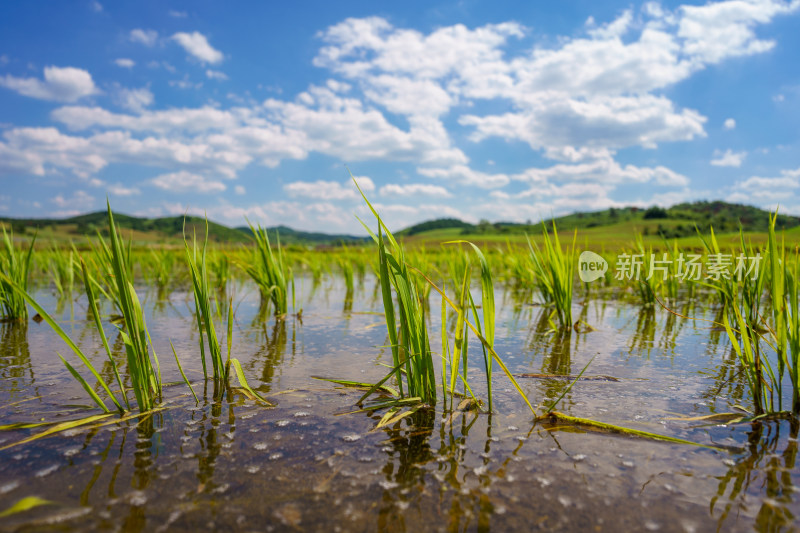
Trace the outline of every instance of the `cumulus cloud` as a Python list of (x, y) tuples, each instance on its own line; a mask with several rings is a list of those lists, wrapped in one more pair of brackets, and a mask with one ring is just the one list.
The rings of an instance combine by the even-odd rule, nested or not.
[(204, 63), (216, 64), (221, 62), (224, 57), (222, 53), (211, 46), (205, 36), (196, 31), (191, 33), (181, 32), (175, 33), (172, 38), (192, 56)]
[(418, 168), (417, 172), (422, 175), (427, 177), (451, 180), (463, 185), (477, 186), (483, 188), (492, 188), (501, 187), (509, 183), (509, 177), (503, 173), (490, 174), (475, 170), (466, 165), (454, 165), (446, 168)]
[(163, 174), (153, 178), (150, 182), (155, 186), (163, 190), (174, 192), (189, 192), (212, 193), (225, 191), (226, 185), (220, 181), (210, 179), (198, 174), (185, 171), (179, 171), (173, 173)]
[(220, 71), (217, 71), (208, 69), (207, 71), (206, 69), (206, 76), (210, 79), (218, 80), (219, 81), (223, 81), (228, 80), (228, 76), (224, 73)]
[[(283, 186), (284, 191), (293, 197), (301, 197), (324, 200), (333, 200), (356, 199), (360, 197), (354, 184), (350, 182), (341, 183), (333, 181), (318, 180), (313, 182), (297, 181)], [(356, 178), (362, 190), (367, 191), (374, 190), (375, 186), (371, 179), (365, 176), (361, 176)]]
[(158, 33), (154, 30), (146, 30), (138, 28), (130, 31), (129, 35), (129, 39), (134, 42), (150, 47), (154, 46), (158, 39)]
[(134, 60), (127, 58), (119, 58), (114, 60), (114, 62), (117, 66), (130, 69), (134, 67), (136, 63), (135, 62)]
[(142, 112), (154, 102), (154, 94), (146, 87), (143, 88), (135, 89), (122, 88), (118, 89), (115, 99), (120, 106), (131, 111), (138, 112)]
[(379, 191), (381, 196), (393, 197), (400, 196), (421, 196), (448, 197), (452, 196), (448, 190), (441, 186), (426, 184), (407, 184), (403, 185), (397, 184), (388, 184), (381, 187)]
[(725, 120), (723, 125), (726, 130), (732, 130), (736, 128), (736, 123), (735, 119), (731, 118), (729, 118)]
[(99, 92), (95, 85), (91, 76), (86, 70), (72, 67), (61, 67), (49, 66), (44, 68), (44, 79), (15, 77), (10, 75), (0, 76), (0, 85), (25, 96), (45, 100), (61, 102), (73, 102)]
[(724, 153), (718, 150), (714, 150), (714, 157), (710, 162), (711, 165), (723, 167), (740, 167), (747, 154), (747, 151), (739, 152), (734, 152), (730, 149), (727, 149)]

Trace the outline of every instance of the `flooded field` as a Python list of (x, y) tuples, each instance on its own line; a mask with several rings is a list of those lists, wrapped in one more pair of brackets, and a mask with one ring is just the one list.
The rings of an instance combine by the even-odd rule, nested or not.
[[(236, 392), (217, 402), (204, 395), (192, 293), (178, 290), (159, 299), (155, 290), (139, 290), (165, 382), (181, 383), (164, 389), (165, 407), (156, 413), (121, 421), (118, 415), (26, 443), (18, 442), (48, 427), (0, 431), (0, 512), (33, 495), (50, 503), (0, 517), (0, 531), (157, 531), (211, 529), (231, 531), (454, 531), (565, 530), (624, 531), (796, 530), (800, 513), (797, 424), (788, 420), (726, 425), (724, 420), (686, 420), (749, 406), (743, 375), (724, 330), (651, 307), (629, 304), (615, 297), (574, 298), (573, 315), (593, 327), (567, 333), (549, 332), (548, 311), (498, 285), (495, 347), (534, 406), (557, 399), (570, 380), (522, 375), (577, 375), (591, 359), (585, 375), (556, 406), (563, 413), (692, 441), (706, 446), (667, 443), (561, 424), (533, 423), (531, 412), (503, 374), (494, 373), (494, 412), (460, 411), (443, 414), (441, 403), (376, 431), (384, 411), (352, 413), (362, 392), (312, 378), (318, 376), (374, 383), (384, 377), (391, 362), (379, 285), (370, 275), (350, 294), (341, 278), (329, 277), (316, 287), (309, 277), (297, 278), (297, 306), (304, 310), (281, 319), (259, 314), (259, 290), (250, 281), (229, 284), (235, 310), (232, 352), (241, 362), (250, 385), (277, 406), (269, 408)], [(57, 357), (73, 355), (47, 324), (30, 321), (0, 324), (0, 425), (46, 420), (57, 422), (99, 413)], [(58, 302), (44, 286), (33, 293), (112, 382), (110, 368), (84, 296)], [(713, 304), (680, 300), (676, 310), (691, 317), (714, 319), (718, 310)], [(171, 340), (201, 400), (198, 405), (182, 381), (169, 347)], [(106, 319), (104, 324), (124, 378), (126, 367), (121, 341)], [(440, 300), (434, 292), (429, 297), (431, 331), (438, 331)], [(479, 376), (484, 361), (470, 351), (469, 372)], [(483, 376), (470, 381), (476, 396), (486, 396)]]

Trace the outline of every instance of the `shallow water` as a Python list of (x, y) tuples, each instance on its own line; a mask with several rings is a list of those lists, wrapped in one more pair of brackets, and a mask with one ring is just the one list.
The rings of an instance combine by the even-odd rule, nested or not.
[[(581, 380), (557, 407), (565, 413), (717, 446), (709, 449), (531, 422), (531, 413), (503, 375), (495, 368), (495, 414), (464, 413), (442, 419), (442, 408), (420, 412), (387, 429), (373, 430), (384, 412), (349, 414), (361, 393), (310, 378), (320, 376), (377, 382), (390, 359), (380, 300), (369, 278), (348, 303), (340, 281), (328, 280), (314, 290), (307, 279), (298, 284), (302, 318), (259, 320), (256, 290), (248, 283), (230, 288), (237, 308), (233, 347), (252, 386), (278, 404), (268, 409), (239, 395), (196, 405), (184, 384), (165, 389), (167, 409), (149, 417), (80, 428), (0, 451), (0, 512), (26, 496), (37, 496), (55, 503), (0, 519), (0, 529), (25, 531), (76, 530), (155, 531), (209, 529), (255, 531), (487, 531), (576, 529), (677, 531), (798, 529), (797, 427), (788, 422), (727, 426), (673, 419), (731, 411), (734, 404), (746, 405), (746, 393), (725, 333), (659, 310), (648, 310), (613, 299), (593, 299), (573, 311), (596, 330), (567, 336), (550, 334), (544, 309), (518, 301), (498, 286), (497, 351), (514, 373), (577, 374), (592, 359), (587, 375), (613, 376), (619, 380)], [(55, 353), (76, 359), (44, 322), (0, 325), (0, 425), (40, 420), (67, 420), (92, 413), (86, 393), (72, 380)], [(171, 339), (198, 394), (204, 389), (190, 294), (176, 291), (160, 302), (154, 292), (142, 292), (149, 328), (162, 363), (165, 381), (180, 381), (168, 344)], [(100, 340), (86, 316), (85, 299), (60, 303), (61, 324), (110, 376)], [(558, 398), (567, 380), (519, 378), (533, 405)], [(477, 396), (485, 395), (482, 355), (474, 344), (470, 362), (471, 383)], [(0, 432), (0, 448), (39, 432), (42, 428)], [(431, 294), (432, 348), (438, 350), (440, 301)], [(713, 319), (714, 309), (678, 304), (684, 314)], [(44, 289), (36, 294), (48, 310), (60, 305)]]

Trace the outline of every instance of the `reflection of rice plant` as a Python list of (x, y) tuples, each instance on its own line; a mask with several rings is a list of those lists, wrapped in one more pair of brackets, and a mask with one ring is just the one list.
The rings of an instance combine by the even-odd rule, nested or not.
[(0, 254), (0, 271), (6, 275), (7, 279), (0, 280), (0, 308), (3, 318), (10, 320), (18, 320), (27, 319), (28, 313), (24, 298), (12, 288), (12, 284), (19, 286), (23, 291), (27, 291), (29, 274), (31, 270), (33, 248), (36, 237), (32, 238), (27, 252), (17, 249), (13, 242), (13, 232), (7, 233), (3, 225), (3, 248)]

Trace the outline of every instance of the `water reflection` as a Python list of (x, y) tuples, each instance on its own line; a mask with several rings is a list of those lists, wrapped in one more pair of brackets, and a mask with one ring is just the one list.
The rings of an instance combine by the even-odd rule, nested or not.
[(7, 399), (15, 400), (29, 397), (31, 393), (28, 389), (33, 388), (34, 395), (38, 396), (39, 392), (35, 382), (35, 377), (28, 341), (28, 321), (10, 321), (8, 322), (0, 322), (0, 390), (7, 393)]
[[(758, 509), (755, 520), (755, 529), (762, 531), (779, 531), (796, 526), (797, 512), (797, 493), (798, 473), (796, 467), (798, 448), (798, 432), (800, 421), (793, 419), (786, 423), (753, 423), (751, 431), (747, 435), (747, 453), (735, 460), (726, 473), (720, 478), (717, 493), (711, 500), (710, 509), (713, 516), (718, 517), (719, 530), (730, 527), (742, 510), (748, 510), (752, 506)], [(788, 438), (782, 438), (782, 433), (789, 433)]]

